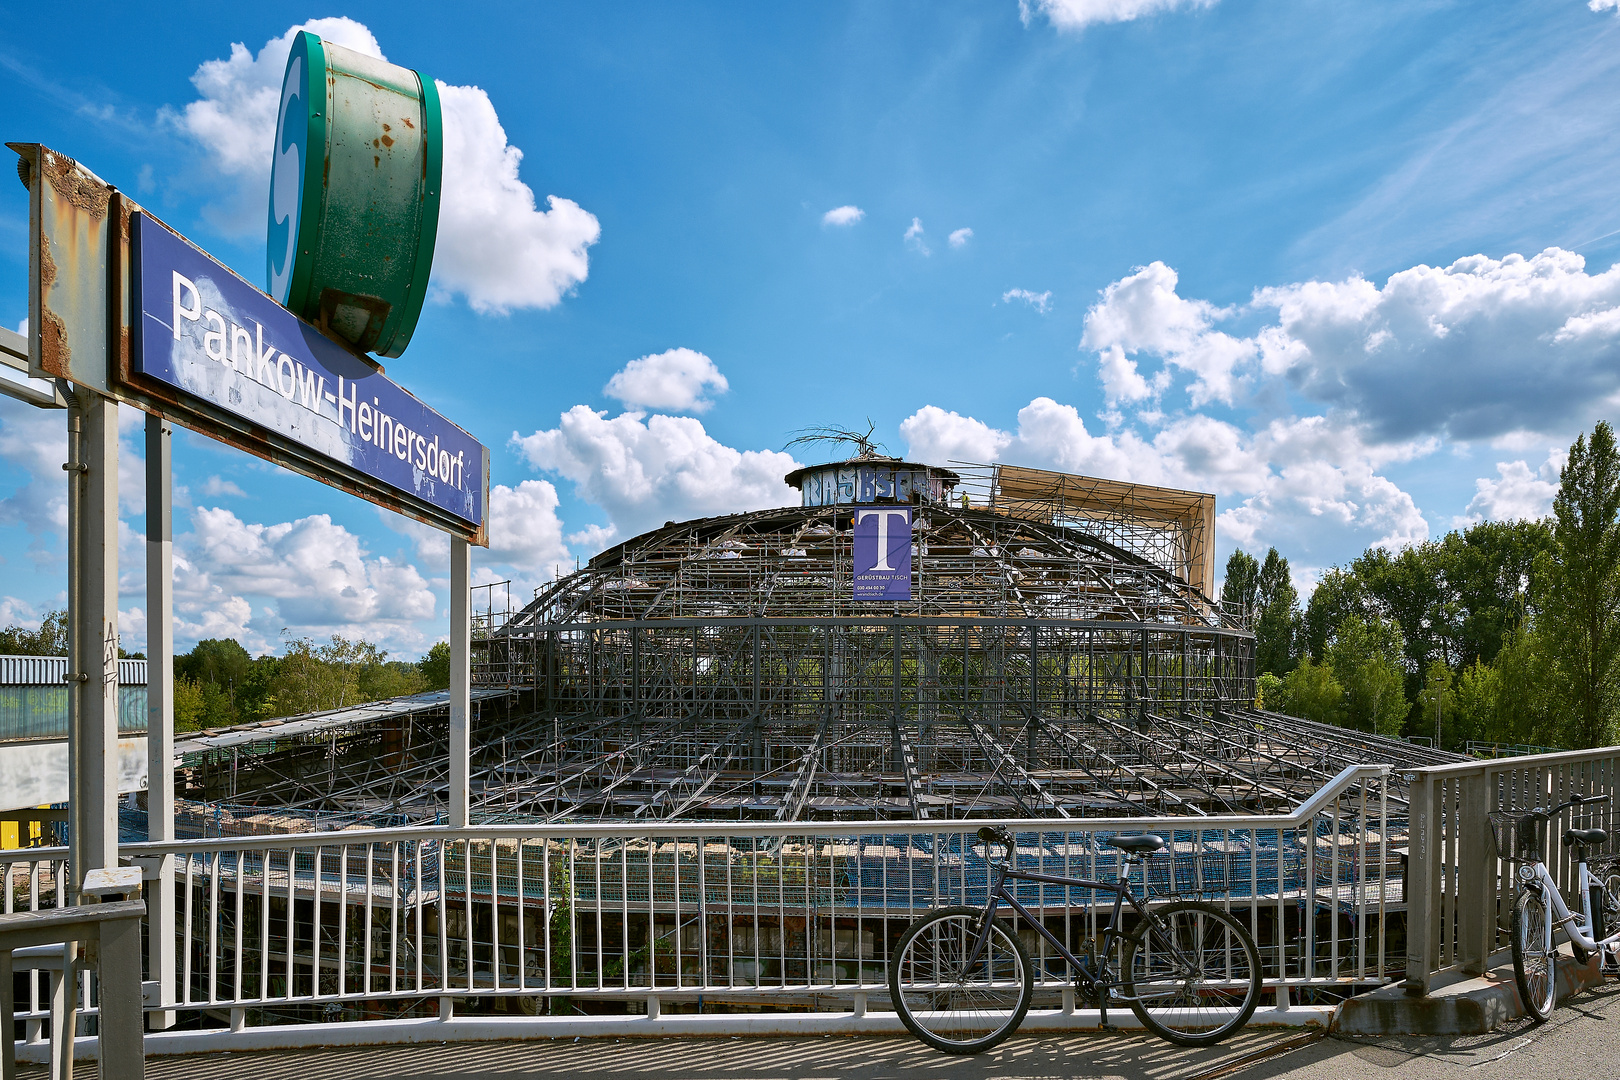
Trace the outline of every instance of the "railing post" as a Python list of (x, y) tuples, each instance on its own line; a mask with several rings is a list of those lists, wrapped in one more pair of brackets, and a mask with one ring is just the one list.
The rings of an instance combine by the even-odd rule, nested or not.
[(1439, 858), (1442, 847), (1436, 810), (1434, 777), (1424, 770), (1413, 774), (1409, 790), (1409, 829), (1408, 866), (1405, 884), (1407, 955), (1405, 987), (1409, 994), (1426, 995), (1431, 984), (1431, 975), (1438, 961), (1437, 913)]
[(1488, 888), (1488, 869), (1493, 860), (1494, 842), (1490, 832), (1487, 815), (1492, 808), (1490, 789), (1495, 777), (1489, 773), (1460, 776), (1459, 820), (1455, 824), (1458, 837), (1458, 865), (1455, 869), (1457, 922), (1457, 959), (1464, 973), (1477, 976), (1485, 971), (1494, 941), (1495, 919), (1494, 889)]

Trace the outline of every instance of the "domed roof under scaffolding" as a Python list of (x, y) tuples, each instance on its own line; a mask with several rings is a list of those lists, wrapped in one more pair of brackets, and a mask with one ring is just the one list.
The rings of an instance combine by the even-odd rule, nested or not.
[[(508, 617), (490, 616), (474, 636), (475, 681), (520, 689), (519, 705), (484, 713), (474, 728), (473, 809), (476, 820), (766, 820), (1157, 815), (1276, 811), (1299, 803), (1347, 765), (1383, 761), (1401, 768), (1459, 759), (1408, 743), (1254, 710), (1253, 633), (1212, 599), (1214, 496), (1000, 465), (943, 468), (869, 455), (792, 472), (802, 505), (667, 524), (603, 552)], [(282, 805), (430, 817), (445, 783), (443, 728), (420, 722), (406, 732), (353, 732), (353, 753), (330, 747), (341, 767), (290, 769), (273, 753), (253, 760), (248, 773), (275, 780)], [(906, 564), (903, 528), (910, 534), (909, 569), (889, 574), (890, 599), (859, 600), (856, 520), (884, 510), (895, 521), (889, 557)], [(233, 759), (232, 792), (254, 784)]]

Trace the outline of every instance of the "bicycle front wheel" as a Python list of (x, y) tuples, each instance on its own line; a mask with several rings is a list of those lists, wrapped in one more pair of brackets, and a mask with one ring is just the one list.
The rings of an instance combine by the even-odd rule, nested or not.
[(1528, 1016), (1537, 1024), (1549, 1018), (1556, 1002), (1556, 948), (1552, 943), (1548, 906), (1541, 887), (1522, 888), (1513, 912), (1510, 936), (1516, 979), (1522, 1002)]
[(989, 1049), (1008, 1037), (1022, 1022), (1033, 995), (1033, 968), (1025, 948), (1001, 922), (992, 923), (984, 948), (969, 961), (980, 931), (981, 909), (959, 907), (938, 910), (912, 923), (903, 933), (892, 957), (889, 975), (891, 995), (896, 1010), (906, 1027), (923, 1042), (946, 1053), (971, 1054)]
[(1123, 987), (1135, 1014), (1151, 1032), (1177, 1045), (1204, 1046), (1220, 1042), (1247, 1023), (1257, 1006), (1261, 992), (1262, 970), (1258, 949), (1247, 929), (1231, 913), (1209, 904), (1183, 900), (1157, 909), (1126, 940), (1122, 959)]

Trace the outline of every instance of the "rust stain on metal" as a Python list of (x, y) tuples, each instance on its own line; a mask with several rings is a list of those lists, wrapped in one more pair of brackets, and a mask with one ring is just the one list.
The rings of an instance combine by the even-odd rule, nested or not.
[(43, 155), (43, 175), (59, 199), (90, 215), (93, 219), (98, 220), (105, 215), (106, 207), (106, 188), (81, 172), (76, 163), (72, 159), (47, 150)]
[(71, 356), (71, 352), (66, 342), (66, 329), (64, 321), (52, 311), (45, 309), (42, 316), (42, 325), (40, 329), (41, 368), (57, 377), (67, 377)]
[(55, 261), (51, 253), (48, 239), (40, 237), (40, 283), (42, 290), (47, 291), (51, 288), (56, 279), (58, 271)]
[[(66, 330), (65, 321), (41, 302), (40, 349), (40, 367), (56, 377), (65, 377), (72, 354), (66, 342)], [(58, 275), (58, 267), (52, 254), (49, 240), (41, 235), (39, 242), (40, 285), (42, 298), (47, 297)]]

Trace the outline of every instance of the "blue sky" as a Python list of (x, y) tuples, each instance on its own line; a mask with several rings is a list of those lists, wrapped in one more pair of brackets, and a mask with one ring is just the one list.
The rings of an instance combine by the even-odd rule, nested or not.
[[(1001, 460), (1217, 492), (1221, 553), (1278, 545), (1305, 584), (1374, 543), (1400, 547), (1479, 518), (1544, 514), (1563, 446), (1615, 408), (1620, 381), (1620, 237), (1620, 0), (1534, 0), (1510, 5), (1234, 0), (983, 0), (977, 3), (488, 5), (457, 21), (440, 5), (174, 5), (82, 11), (69, 39), (50, 9), (0, 10), (0, 83), (7, 141), (39, 141), (77, 158), (261, 285), (273, 94), (291, 30), (315, 18), (323, 35), (430, 73), (445, 86), (449, 155), (433, 301), (392, 375), (493, 448), (492, 547), (478, 559), (482, 579), (514, 578), (522, 595), (574, 561), (663, 520), (787, 503), (785, 443), (805, 425), (873, 423), (889, 450), (934, 460)], [(179, 641), (230, 635), (265, 650), (289, 634), (361, 633), (411, 657), (444, 632), (444, 545), (431, 532), (192, 435), (176, 443)], [(63, 594), (61, 416), (0, 402), (0, 623), (34, 621)], [(15, 329), (26, 315), (26, 192), (0, 182), (0, 322)], [(123, 634), (144, 644), (138, 417), (129, 417)]]

